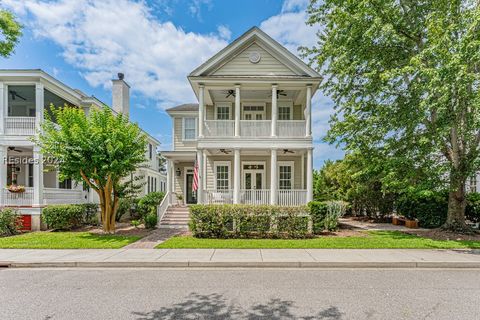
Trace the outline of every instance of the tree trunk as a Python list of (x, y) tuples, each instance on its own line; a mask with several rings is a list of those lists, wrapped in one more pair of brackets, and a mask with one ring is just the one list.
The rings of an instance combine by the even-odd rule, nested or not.
[(465, 220), (466, 196), (465, 186), (466, 178), (460, 177), (456, 174), (452, 173), (450, 176), (450, 181), (451, 189), (449, 193), (447, 219), (445, 223), (442, 227), (442, 229), (451, 231), (464, 233), (467, 232), (471, 232), (471, 229), (466, 225)]

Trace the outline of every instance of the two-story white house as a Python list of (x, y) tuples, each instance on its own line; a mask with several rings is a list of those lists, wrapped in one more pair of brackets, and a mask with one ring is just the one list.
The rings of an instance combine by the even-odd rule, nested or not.
[[(40, 229), (40, 215), (43, 207), (50, 204), (66, 204), (92, 202), (98, 202), (95, 192), (83, 190), (83, 184), (71, 180), (59, 181), (58, 174), (52, 161), (42, 155), (39, 148), (30, 140), (38, 131), (46, 113), (51, 104), (58, 106), (69, 105), (84, 109), (86, 113), (92, 106), (105, 107), (104, 103), (92, 96), (88, 96), (81, 91), (70, 88), (42, 70), (0, 70), (0, 207), (16, 207), (23, 216), (25, 226), (34, 230)], [(148, 142), (146, 149), (147, 164), (132, 175), (144, 177), (144, 188), (142, 194), (166, 189), (166, 176), (159, 171), (159, 156), (157, 152), (160, 142), (153, 137), (147, 134)], [(112, 103), (114, 112), (120, 112), (129, 115), (130, 106), (129, 87), (121, 74), (119, 78), (112, 81)], [(25, 193), (11, 193), (6, 187), (12, 184), (25, 186)]]
[[(172, 204), (184, 202), (186, 204), (199, 203), (270, 204), (286, 206), (304, 205), (313, 199), (313, 169), (312, 112), (311, 102), (320, 82), (320, 75), (284, 47), (255, 26), (190, 73), (188, 79), (199, 103), (183, 104), (166, 110), (173, 120), (173, 151), (161, 152), (167, 159), (168, 179), (167, 183), (168, 201)], [(197, 192), (192, 191), (195, 161), (197, 162), (199, 186)], [(175, 199), (178, 194), (181, 200)]]

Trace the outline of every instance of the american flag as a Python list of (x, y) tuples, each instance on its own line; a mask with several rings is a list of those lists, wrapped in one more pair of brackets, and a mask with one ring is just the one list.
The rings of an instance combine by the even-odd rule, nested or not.
[(192, 189), (195, 193), (198, 189), (198, 182), (199, 178), (198, 171), (198, 161), (196, 158), (194, 166), (194, 173), (192, 187)]

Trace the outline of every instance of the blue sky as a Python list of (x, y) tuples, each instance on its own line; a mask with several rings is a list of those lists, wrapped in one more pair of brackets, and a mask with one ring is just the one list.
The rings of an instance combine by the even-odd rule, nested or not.
[[(186, 78), (188, 73), (222, 48), (253, 26), (259, 27), (296, 54), (296, 48), (301, 45), (314, 45), (316, 28), (305, 25), (307, 0), (218, 0), (162, 0), (150, 1), (116, 0), (89, 1), (75, 0), (1, 0), (0, 5), (14, 12), (25, 26), (24, 35), (14, 55), (7, 59), (0, 59), (0, 68), (40, 68), (68, 85), (98, 98), (107, 104), (111, 104), (110, 80), (119, 72), (124, 72), (126, 80), (132, 87), (132, 98), (131, 119), (162, 142), (161, 150), (171, 150), (171, 122), (164, 110), (179, 103), (195, 102), (195, 98)], [(315, 139), (315, 167), (319, 168), (326, 159), (342, 158), (343, 152), (320, 141), (328, 128), (328, 119), (334, 104), (319, 91), (313, 100), (313, 128)]]

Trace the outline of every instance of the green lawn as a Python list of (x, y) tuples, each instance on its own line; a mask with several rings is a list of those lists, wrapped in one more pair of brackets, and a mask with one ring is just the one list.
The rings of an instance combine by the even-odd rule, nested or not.
[(17, 249), (114, 249), (121, 248), (142, 238), (138, 236), (106, 235), (100, 235), (87, 232), (33, 232), (15, 236), (0, 238), (0, 248)]
[(322, 237), (310, 239), (200, 239), (189, 236), (180, 236), (174, 237), (157, 246), (157, 248), (228, 248), (235, 249), (240, 248), (245, 249), (272, 248), (277, 249), (284, 248), (295, 249), (306, 248), (339, 249), (367, 249), (396, 248), (427, 249), (437, 249), (480, 248), (480, 241), (472, 241), (434, 240), (415, 236), (396, 231), (369, 231), (365, 237)]

